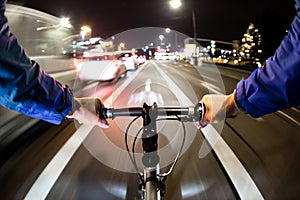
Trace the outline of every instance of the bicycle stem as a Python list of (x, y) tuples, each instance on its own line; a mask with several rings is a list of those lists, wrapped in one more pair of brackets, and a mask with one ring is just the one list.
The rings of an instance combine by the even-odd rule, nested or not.
[(193, 107), (157, 107), (157, 104), (155, 102), (152, 106), (148, 106), (145, 102), (142, 108), (140, 107), (121, 108), (117, 109), (109, 108), (102, 108), (103, 110), (98, 111), (106, 119), (113, 119), (119, 116), (141, 116), (143, 119), (142, 148), (144, 153), (142, 157), (142, 162), (145, 167), (144, 174), (144, 179), (142, 180), (141, 187), (143, 188), (140, 194), (142, 198), (143, 196), (147, 200), (157, 199), (158, 195), (158, 190), (156, 189), (160, 186), (162, 191), (160, 193), (163, 198), (164, 194), (164, 184), (162, 180), (159, 180), (156, 169), (160, 161), (160, 159), (157, 151), (158, 147), (158, 135), (157, 130), (156, 123), (158, 116), (175, 116), (182, 121), (191, 121), (196, 122), (203, 118), (206, 110), (204, 104), (200, 102)]

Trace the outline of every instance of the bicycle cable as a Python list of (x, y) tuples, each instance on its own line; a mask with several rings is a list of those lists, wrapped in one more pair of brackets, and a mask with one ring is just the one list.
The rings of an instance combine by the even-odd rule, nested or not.
[(176, 116), (178, 118), (162, 118), (156, 121), (165, 120), (175, 120), (180, 122), (183, 128), (183, 138), (181, 146), (177, 154), (173, 163), (168, 172), (161, 174), (159, 174), (159, 177), (163, 177), (165, 179), (162, 181), (165, 181), (166, 177), (170, 174), (171, 174), (174, 168), (177, 163), (182, 152), (186, 137), (186, 129), (184, 124), (180, 117)]
[[(135, 152), (135, 147), (138, 136), (141, 132), (143, 129), (144, 128), (139, 129), (139, 130), (135, 136), (132, 146), (132, 155), (131, 155), (128, 144), (128, 134), (129, 130), (132, 125), (140, 116), (139, 116), (135, 118), (128, 124), (128, 125), (126, 129), (125, 136), (125, 141), (126, 149), (130, 158), (131, 161), (138, 175), (141, 182), (145, 181), (144, 180), (141, 173), (139, 171), (134, 152)], [(178, 161), (183, 149), (186, 137), (186, 128), (183, 122), (180, 117), (176, 116), (176, 118), (161, 118), (156, 120), (156, 121), (171, 120), (175, 120), (180, 122), (183, 128), (183, 138), (182, 143), (178, 152), (173, 163), (168, 172), (162, 174), (158, 174), (158, 176), (164, 178), (163, 181), (165, 181), (166, 177), (171, 174), (174, 168)]]
[(138, 167), (133, 157), (134, 156), (131, 156), (128, 145), (128, 139), (127, 141), (128, 136), (128, 132), (132, 124), (139, 118), (141, 117), (139, 116), (138, 116), (134, 118), (128, 125), (126, 129), (125, 136), (125, 141), (126, 149), (130, 158), (131, 161), (134, 166), (135, 169), (141, 182), (145, 181), (144, 180), (140, 172), (139, 171)]

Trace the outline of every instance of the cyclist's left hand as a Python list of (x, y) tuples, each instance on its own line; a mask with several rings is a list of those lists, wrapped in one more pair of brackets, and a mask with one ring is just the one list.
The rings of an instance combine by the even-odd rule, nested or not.
[(102, 128), (108, 128), (108, 124), (101, 112), (104, 107), (104, 106), (99, 98), (74, 98), (73, 105), (73, 111), (71, 115), (67, 116), (67, 117), (76, 119), (80, 124), (95, 125), (96, 125)]

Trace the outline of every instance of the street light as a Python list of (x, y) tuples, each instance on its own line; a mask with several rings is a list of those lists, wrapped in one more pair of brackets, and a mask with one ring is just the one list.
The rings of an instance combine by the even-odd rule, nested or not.
[(162, 41), (163, 43), (164, 35), (159, 35), (159, 38), (161, 42), (161, 46), (163, 44)]
[(60, 19), (60, 23), (56, 24), (50, 24), (47, 22), (41, 21), (42, 20), (37, 20), (37, 22), (41, 23), (45, 23), (49, 24), (49, 25), (50, 26), (37, 27), (36, 30), (39, 31), (47, 29), (58, 28), (72, 28), (72, 25), (70, 23), (69, 18), (64, 17)]
[(170, 3), (171, 7), (175, 9), (178, 9), (182, 4), (180, 0), (171, 0)]
[(90, 26), (85, 25), (81, 27), (80, 35), (82, 36), (82, 40), (84, 41), (84, 40), (87, 35), (91, 35), (92, 29), (91, 30)]
[(170, 28), (166, 28), (165, 31), (166, 33), (170, 33), (171, 31), (171, 29)]
[(60, 26), (66, 28), (71, 28), (72, 26), (70, 23), (70, 22), (69, 18), (65, 17), (64, 17), (60, 19)]
[[(194, 45), (194, 49), (195, 47), (194, 51), (196, 54), (197, 50), (197, 40), (196, 23), (196, 19), (194, 9), (192, 9), (192, 17), (193, 33), (193, 40), (195, 44)], [(170, 4), (173, 9), (177, 9), (182, 5), (180, 0), (171, 0), (170, 3)], [(197, 56), (195, 56), (194, 59), (195, 59), (194, 64), (197, 65), (198, 63)]]
[[(196, 25), (196, 19), (194, 10), (192, 8), (192, 15), (193, 31), (193, 36), (195, 42), (197, 38)], [(180, 0), (171, 0), (170, 3), (171, 7), (174, 9), (179, 9), (177, 8), (181, 7), (182, 4)]]

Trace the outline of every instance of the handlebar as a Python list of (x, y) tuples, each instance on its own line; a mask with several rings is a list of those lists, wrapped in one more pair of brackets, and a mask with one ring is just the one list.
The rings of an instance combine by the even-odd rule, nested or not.
[(196, 122), (201, 120), (204, 116), (206, 109), (205, 104), (201, 102), (199, 102), (193, 106), (187, 107), (157, 107), (156, 103), (155, 102), (152, 106), (148, 106), (145, 102), (143, 106), (144, 107), (138, 107), (120, 108), (114, 109), (116, 108), (102, 108), (102, 113), (105, 119), (114, 119), (115, 117), (134, 116), (144, 116), (148, 115), (156, 117), (161, 116), (175, 116), (179, 117), (184, 121)]
[[(199, 102), (193, 106), (187, 107), (158, 107), (156, 103), (149, 107), (145, 102), (142, 107), (117, 108), (105, 108), (101, 103), (97, 112), (98, 116), (107, 119), (113, 119), (117, 117), (122, 117), (126, 116), (133, 117), (143, 117), (143, 122), (142, 137), (141, 137), (144, 154), (143, 153), (142, 162), (145, 167), (144, 174), (140, 175), (134, 154), (132, 156), (130, 153), (127, 140), (127, 132), (129, 129), (131, 123), (129, 124), (125, 134), (125, 142), (127, 151), (132, 162), (140, 178), (140, 184), (138, 189), (141, 199), (157, 199), (158, 190), (163, 197), (164, 195), (164, 181), (166, 180), (166, 176), (171, 173), (182, 151), (185, 139), (185, 130), (183, 122), (197, 122), (204, 118), (206, 110), (205, 103)], [(176, 157), (168, 173), (162, 174), (157, 174), (157, 165), (159, 164), (160, 158), (157, 152), (158, 144), (158, 134), (156, 130), (156, 122), (158, 116), (165, 117), (176, 117), (176, 119), (182, 122), (184, 133), (183, 141)], [(140, 131), (139, 131), (134, 140), (132, 150), (132, 154), (134, 151), (135, 141)]]

